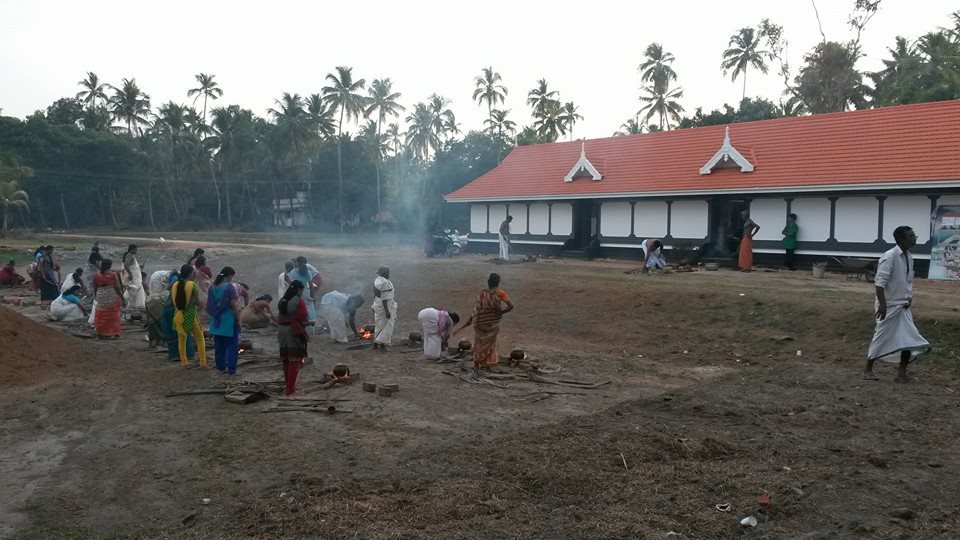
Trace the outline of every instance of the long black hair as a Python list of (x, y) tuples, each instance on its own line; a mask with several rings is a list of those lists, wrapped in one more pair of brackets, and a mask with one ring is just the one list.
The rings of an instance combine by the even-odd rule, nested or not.
[(112, 265), (112, 260), (108, 258), (105, 258), (101, 260), (100, 269), (101, 272), (109, 271), (111, 269)]
[(127, 256), (131, 254), (131, 252), (137, 249), (137, 245), (135, 244), (129, 244), (127, 250), (123, 255), (121, 260), (125, 265), (126, 259), (127, 261)]
[(192, 266), (196, 259), (203, 255), (205, 253), (204, 249), (200, 248), (196, 248), (193, 254), (189, 260), (187, 264)]
[(286, 314), (289, 301), (298, 295), (304, 290), (305, 286), (303, 282), (299, 280), (294, 280), (288, 287), (283, 296), (278, 303), (278, 309), (281, 314)]
[(84, 271), (80, 268), (76, 268), (72, 275), (73, 278), (76, 284), (81, 282), (81, 277)]
[(220, 272), (216, 277), (213, 283), (214, 287), (220, 285), (226, 278), (234, 276), (236, 273), (232, 267), (226, 266)]
[(180, 285), (176, 287), (174, 298), (174, 306), (179, 310), (185, 310), (187, 302), (186, 291), (186, 282), (190, 277), (194, 270), (190, 264), (186, 264), (181, 267), (178, 280), (173, 286)]

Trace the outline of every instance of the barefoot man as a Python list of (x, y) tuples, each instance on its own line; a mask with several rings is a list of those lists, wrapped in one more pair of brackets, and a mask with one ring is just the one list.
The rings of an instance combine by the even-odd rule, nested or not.
[(510, 224), (513, 219), (509, 214), (501, 224), (499, 230), (499, 240), (500, 250), (499, 259), (503, 261), (509, 261), (509, 248), (512, 244), (509, 236), (510, 234)]
[(912, 283), (914, 274), (913, 259), (909, 251), (917, 243), (917, 237), (913, 229), (907, 226), (901, 226), (894, 229), (893, 236), (897, 245), (883, 254), (879, 261), (875, 280), (876, 298), (876, 325), (875, 334), (868, 351), (868, 360), (860, 377), (870, 380), (878, 379), (872, 370), (875, 360), (880, 359), (884, 361), (895, 362), (899, 359), (899, 369), (895, 381), (903, 383), (914, 382), (907, 374), (907, 366), (914, 356), (928, 352), (930, 348), (929, 344), (919, 333), (914, 323), (911, 310), (912, 296)]

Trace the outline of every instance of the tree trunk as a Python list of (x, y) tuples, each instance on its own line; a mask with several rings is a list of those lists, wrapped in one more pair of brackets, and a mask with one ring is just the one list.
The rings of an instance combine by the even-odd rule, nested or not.
[(107, 220), (105, 208), (104, 204), (103, 189), (102, 182), (98, 182), (97, 186), (98, 194), (97, 200), (98, 198), (99, 207), (101, 215), (101, 223), (106, 224)]
[(337, 146), (338, 154), (337, 153), (338, 161), (338, 203), (340, 228), (340, 232), (343, 233), (344, 231), (343, 208), (342, 203), (342, 157), (341, 153), (342, 139), (342, 124), (344, 113), (343, 107), (341, 104), (341, 115), (338, 127), (338, 142)]
[(148, 196), (148, 209), (150, 222), (152, 230), (156, 231), (157, 230), (155, 222), (154, 215), (152, 200), (152, 180), (149, 180), (148, 183), (147, 198)]
[(3, 215), (2, 230), (0, 230), (0, 236), (5, 237), (8, 229), (8, 216), (11, 208), (4, 203), (3, 211)]
[(114, 229), (120, 229), (117, 221), (116, 216), (114, 205), (114, 192), (112, 184), (109, 184), (109, 204), (108, 206), (111, 220), (113, 224)]
[(742, 106), (742, 102), (745, 98), (745, 94), (747, 77), (747, 71), (746, 68), (743, 72), (743, 90), (741, 102), (741, 106)]
[(212, 161), (210, 165), (211, 177), (215, 189), (215, 193), (217, 200), (217, 222), (218, 224), (222, 222), (222, 203), (220, 190), (219, 185), (216, 178), (215, 168)]
[(65, 204), (64, 195), (62, 190), (60, 193), (60, 200), (62, 213), (64, 221), (65, 228), (69, 230), (70, 226), (68, 216)]
[(380, 175), (379, 168), (381, 160), (380, 150), (381, 138), (381, 123), (378, 117), (377, 127), (376, 154), (376, 161), (375, 165), (377, 197), (377, 214), (378, 230), (379, 234), (383, 233), (381, 209), (381, 198)]
[(231, 228), (233, 227), (232, 216), (232, 210), (230, 198), (229, 183), (229, 175), (224, 175), (224, 193), (226, 201), (227, 223), (228, 227)]

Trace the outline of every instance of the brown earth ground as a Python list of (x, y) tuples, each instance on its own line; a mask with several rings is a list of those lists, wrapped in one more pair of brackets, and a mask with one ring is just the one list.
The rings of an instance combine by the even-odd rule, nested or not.
[[(170, 391), (221, 386), (225, 379), (208, 371), (184, 370), (148, 349), (141, 327), (126, 322), (122, 341), (80, 340), (71, 333), (90, 334), (83, 324), (48, 323), (39, 308), (0, 308), (0, 419), (0, 479), (0, 536), (15, 538), (249, 538), (728, 538), (956, 538), (960, 533), (960, 407), (960, 284), (917, 280), (914, 310), (921, 331), (935, 347), (913, 370), (918, 384), (893, 384), (894, 368), (878, 365), (879, 382), (857, 379), (872, 331), (872, 285), (835, 275), (816, 281), (806, 272), (698, 272), (651, 276), (624, 273), (636, 265), (628, 262), (555, 260), (494, 266), (486, 255), (426, 260), (413, 245), (364, 238), (360, 248), (313, 236), (223, 236), (194, 237), (204, 243), (138, 240), (148, 272), (181, 265), (195, 246), (205, 246), (212, 268), (231, 264), (255, 294), (276, 292), (280, 260), (304, 253), (325, 277), (324, 288), (368, 292), (377, 266), (390, 265), (400, 304), (396, 339), (415, 329), (418, 309), (441, 305), (466, 313), (489, 272), (498, 271), (518, 308), (504, 318), (500, 352), (522, 346), (552, 378), (612, 382), (596, 389), (581, 390), (507, 379), (503, 387), (465, 382), (442, 371), (467, 375), (458, 364), (437, 365), (398, 345), (384, 355), (314, 340), (309, 348), (315, 363), (301, 371), (302, 389), (338, 362), (345, 362), (366, 381), (398, 383), (401, 391), (389, 399), (360, 391), (359, 384), (309, 392), (308, 396), (337, 397), (344, 415), (292, 412), (264, 414), (279, 398), (241, 407), (214, 395), (163, 397)], [(247, 332), (258, 348), (243, 355), (240, 380), (279, 380), (279, 369), (273, 367), (274, 331)], [(5, 257), (39, 241), (56, 243), (65, 269), (78, 266), (89, 251), (90, 238), (50, 237), (2, 241)], [(104, 251), (118, 257), (127, 239), (101, 238)], [(754, 529), (738, 525), (749, 514), (760, 521)], [(62, 330), (55, 334), (20, 315)], [(361, 318), (373, 320), (367, 304)]]

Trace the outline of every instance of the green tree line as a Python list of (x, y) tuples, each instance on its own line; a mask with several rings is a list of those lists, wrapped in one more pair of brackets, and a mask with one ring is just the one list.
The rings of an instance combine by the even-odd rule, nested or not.
[[(482, 68), (473, 80), (475, 105), (487, 111), (481, 128), (463, 132), (448, 98), (436, 93), (407, 106), (389, 77), (369, 80), (357, 76), (350, 67), (340, 66), (325, 76), (324, 85), (314, 94), (281, 93), (264, 118), (237, 104), (219, 105), (229, 90), (221, 88), (213, 74), (196, 74), (196, 86), (185, 90), (185, 101), (155, 104), (133, 77), (110, 85), (91, 72), (78, 82), (78, 91), (23, 119), (0, 116), (0, 205), (4, 233), (8, 226), (63, 229), (86, 227), (169, 229), (233, 228), (255, 231), (273, 225), (274, 202), (304, 193), (306, 228), (333, 231), (352, 226), (415, 229), (432, 220), (446, 218), (441, 197), (492, 169), (516, 145), (545, 143), (574, 138), (574, 128), (583, 117), (578, 106), (541, 79), (525, 95), (533, 122), (521, 128), (510, 116), (507, 85), (492, 66)], [(822, 40), (805, 58), (795, 74), (786, 60), (783, 28), (769, 21), (735, 31), (721, 56), (718, 69), (743, 83), (741, 103), (706, 113), (698, 108), (685, 117), (674, 57), (660, 42), (646, 46), (639, 67), (638, 110), (621, 126), (618, 135), (881, 106), (960, 98), (960, 12), (952, 13), (950, 23), (915, 39), (897, 38), (880, 72), (858, 72), (861, 33), (879, 8), (880, 1), (857, 0), (849, 22), (857, 37), (845, 42)], [(773, 70), (785, 83), (780, 102), (748, 97), (747, 74)]]

